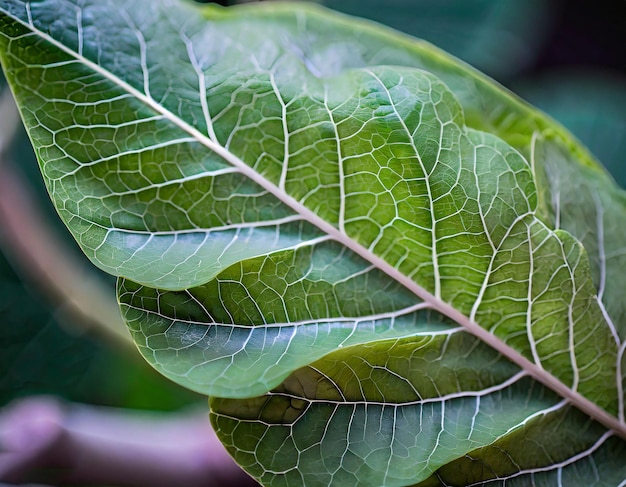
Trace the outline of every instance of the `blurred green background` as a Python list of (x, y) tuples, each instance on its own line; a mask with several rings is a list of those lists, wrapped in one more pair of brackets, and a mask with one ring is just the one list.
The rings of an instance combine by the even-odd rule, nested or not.
[[(375, 20), (431, 42), (473, 65), (559, 120), (584, 142), (611, 172), (622, 187), (626, 187), (626, 168), (622, 160), (626, 149), (626, 62), (624, 12), (625, 2), (607, 2), (608, 8), (600, 8), (602, 2), (525, 0), (503, 0), (498, 2), (483, 0), (328, 0), (317, 2), (338, 10)], [(53, 394), (70, 400), (93, 404), (142, 409), (173, 410), (195, 403), (204, 403), (205, 399), (168, 382), (149, 367), (131, 347), (120, 345), (105, 334), (91, 331), (46, 282), (17, 263), (15, 256), (22, 250), (9, 245), (9, 229), (0, 221), (0, 407), (16, 398), (34, 394)], [(50, 229), (40, 232), (38, 238), (61, 238), (65, 252), (81, 270), (110, 289), (109, 303), (114, 294), (112, 278), (100, 274), (79, 252), (52, 209), (26, 135), (20, 130), (0, 163), (0, 178), (8, 168), (25, 181), (24, 194), (32, 196)], [(5, 80), (0, 78), (0, 90), (6, 90)], [(24, 226), (33, 225), (34, 220), (22, 222)]]

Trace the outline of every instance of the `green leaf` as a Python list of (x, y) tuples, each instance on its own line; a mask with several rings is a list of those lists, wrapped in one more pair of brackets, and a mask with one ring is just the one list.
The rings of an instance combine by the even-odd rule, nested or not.
[(306, 365), (335, 349), (376, 339), (414, 335), (417, 328), (425, 335), (448, 334), (451, 326), (443, 323), (427, 324), (428, 307), (416, 301), (415, 296), (363, 261), (352, 256), (336, 243), (326, 242), (318, 245), (246, 261), (221, 273), (219, 277), (204, 285), (177, 292), (167, 292), (139, 285), (127, 280), (120, 281), (118, 293), (126, 321), (140, 350), (164, 374), (191, 388), (220, 396), (247, 397), (264, 393), (281, 382), (295, 368)]
[[(561, 485), (594, 485), (618, 485), (626, 473), (623, 463), (626, 444), (521, 373), (516, 374), (512, 365), (465, 333), (460, 332), (443, 339), (407, 339), (395, 342), (382, 341), (362, 346), (357, 356), (354, 350), (347, 349), (294, 374), (278, 388), (264, 397), (246, 400), (216, 399), (212, 401), (214, 424), (239, 463), (265, 485), (411, 485), (419, 479), (426, 479), (418, 485)], [(463, 387), (456, 381), (460, 376)]]
[(624, 469), (624, 305), (620, 300), (625, 196), (587, 151), (561, 127), (482, 75), (427, 44), (377, 26), (306, 5), (273, 4), (226, 9), (202, 8), (179, 2), (75, 2), (55, 0), (34, 3), (0, 0), (0, 57), (34, 145), (44, 177), (59, 214), (92, 262), (118, 277), (118, 296), (125, 319), (141, 353), (162, 373), (185, 386), (211, 396), (212, 419), (221, 438), (242, 466), (265, 484), (454, 485), (559, 482), (577, 475), (584, 485), (616, 485), (626, 477)]

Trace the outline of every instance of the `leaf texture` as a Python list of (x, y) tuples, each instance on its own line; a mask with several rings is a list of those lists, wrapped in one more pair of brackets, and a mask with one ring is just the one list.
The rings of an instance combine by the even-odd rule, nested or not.
[(118, 277), (118, 296), (126, 322), (140, 351), (158, 370), (181, 384), (212, 396), (212, 419), (221, 438), (242, 466), (267, 485), (525, 485), (531, 482), (568, 485), (567, 478), (582, 478), (580, 485), (620, 485), (624, 480), (624, 359), (625, 309), (621, 298), (625, 196), (583, 148), (559, 126), (479, 74), (428, 45), (376, 26), (307, 6), (275, 5), (234, 9), (198, 8), (179, 2), (93, 2), (0, 0), (0, 55), (59, 214), (92, 262)]

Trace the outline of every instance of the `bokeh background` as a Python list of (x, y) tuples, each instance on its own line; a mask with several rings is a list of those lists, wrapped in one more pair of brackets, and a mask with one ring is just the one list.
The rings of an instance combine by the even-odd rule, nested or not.
[[(154, 372), (122, 337), (125, 331), (115, 312), (113, 279), (98, 272), (80, 253), (55, 214), (45, 190), (29, 141), (22, 130), (18, 130), (0, 161), (0, 201), (12, 211), (0, 218), (0, 408), (14, 399), (35, 394), (52, 394), (71, 401), (117, 407), (171, 411), (206, 400), (173, 384)], [(353, 15), (366, 17), (427, 40), (476, 67), (560, 121), (582, 140), (612, 173), (619, 184), (626, 188), (626, 13), (626, 1), (484, 0), (328, 0), (316, 2)], [(3, 113), (0, 113), (0, 139), (9, 137), (9, 130), (2, 127)], [(0, 78), (0, 91), (6, 95), (6, 82)], [(24, 235), (25, 240), (16, 241), (16, 232)], [(44, 257), (37, 263), (32, 253)], [(0, 111), (6, 110), (6, 104), (0, 103)], [(222, 5), (237, 3), (223, 0)]]

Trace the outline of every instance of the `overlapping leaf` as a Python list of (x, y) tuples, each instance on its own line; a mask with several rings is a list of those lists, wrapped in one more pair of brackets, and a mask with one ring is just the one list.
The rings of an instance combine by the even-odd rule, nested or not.
[[(88, 256), (100, 267), (120, 277), (118, 293), (125, 319), (142, 354), (164, 374), (193, 389), (224, 398), (212, 400), (213, 420), (222, 438), (244, 468), (267, 484), (463, 485), (490, 481), (512, 483), (579, 475), (591, 483), (590, 465), (614, 469), (602, 481), (626, 477), (617, 460), (624, 451), (624, 427), (623, 356), (624, 311), (619, 292), (624, 195), (564, 130), (479, 75), (427, 45), (380, 28), (298, 5), (202, 11), (177, 2), (75, 2), (54, 0), (33, 3), (0, 0), (0, 44), (3, 62), (39, 157), (44, 177), (60, 214)], [(580, 188), (580, 211), (565, 195), (568, 187)], [(542, 444), (539, 453), (528, 453), (529, 444)], [(560, 432), (542, 439), (544, 429)]]

